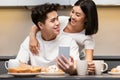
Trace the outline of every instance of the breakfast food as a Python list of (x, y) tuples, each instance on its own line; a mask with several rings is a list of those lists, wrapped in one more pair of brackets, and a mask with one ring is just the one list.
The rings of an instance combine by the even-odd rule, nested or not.
[(119, 70), (120, 70), (120, 66), (119, 64), (116, 68)]
[(118, 72), (120, 71), (116, 68), (112, 68), (111, 71), (112, 72)]
[(8, 71), (8, 72), (13, 73), (37, 73), (41, 72), (41, 68), (37, 66), (33, 66), (20, 62), (20, 65), (17, 67), (13, 68), (9, 68)]
[(53, 66), (45, 67), (41, 68), (41, 72), (52, 73), (65, 73), (55, 65), (51, 65)]
[(9, 68), (8, 71), (10, 73), (37, 73), (41, 72), (52, 73), (62, 73), (64, 72), (55, 65), (50, 66), (46, 67), (33, 66), (26, 64), (22, 62), (19, 63), (21, 64), (17, 67), (13, 68)]
[(115, 67), (117, 68), (113, 68), (112, 67), (111, 72), (120, 72), (120, 66)]

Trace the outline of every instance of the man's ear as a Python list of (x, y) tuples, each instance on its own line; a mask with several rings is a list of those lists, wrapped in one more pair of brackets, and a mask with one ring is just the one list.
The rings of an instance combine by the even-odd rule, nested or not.
[(38, 21), (38, 25), (40, 29), (43, 29), (43, 23), (39, 22)]

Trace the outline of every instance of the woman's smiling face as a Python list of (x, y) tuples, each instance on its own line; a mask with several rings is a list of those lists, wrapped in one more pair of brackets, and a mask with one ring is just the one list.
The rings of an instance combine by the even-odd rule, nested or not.
[(81, 27), (79, 26), (84, 26), (84, 24), (86, 20), (86, 16), (80, 7), (81, 6), (74, 6), (71, 11), (70, 14), (70, 24), (75, 27), (79, 27), (77, 26)]

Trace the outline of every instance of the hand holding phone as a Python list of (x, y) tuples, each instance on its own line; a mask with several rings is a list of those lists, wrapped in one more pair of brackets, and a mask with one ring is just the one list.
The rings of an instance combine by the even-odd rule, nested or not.
[(59, 49), (59, 54), (60, 56), (63, 55), (67, 58), (71, 57), (70, 56), (70, 47), (62, 46), (60, 46)]

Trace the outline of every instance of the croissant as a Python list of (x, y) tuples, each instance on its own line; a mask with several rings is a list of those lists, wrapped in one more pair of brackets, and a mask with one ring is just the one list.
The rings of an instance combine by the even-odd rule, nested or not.
[(20, 62), (20, 65), (17, 67), (13, 68), (9, 68), (8, 71), (8, 72), (13, 73), (36, 73), (41, 72), (41, 67), (37, 66), (33, 66)]

